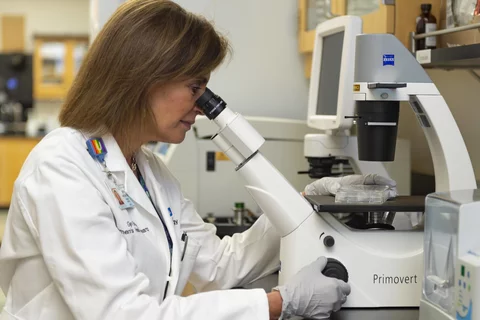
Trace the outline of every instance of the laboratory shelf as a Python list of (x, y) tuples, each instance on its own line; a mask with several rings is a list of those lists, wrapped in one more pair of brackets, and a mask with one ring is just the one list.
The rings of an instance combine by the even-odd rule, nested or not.
[(480, 69), (480, 44), (472, 44), (470, 45), (465, 45), (447, 48), (444, 48), (421, 50), (416, 51), (416, 60), (425, 68), (459, 69)]

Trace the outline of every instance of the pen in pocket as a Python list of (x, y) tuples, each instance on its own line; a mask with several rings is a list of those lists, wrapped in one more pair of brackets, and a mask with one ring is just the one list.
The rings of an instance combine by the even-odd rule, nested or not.
[(181, 239), (184, 243), (184, 245), (183, 252), (181, 257), (181, 261), (183, 261), (185, 254), (188, 242), (188, 236), (186, 232), (183, 232)]

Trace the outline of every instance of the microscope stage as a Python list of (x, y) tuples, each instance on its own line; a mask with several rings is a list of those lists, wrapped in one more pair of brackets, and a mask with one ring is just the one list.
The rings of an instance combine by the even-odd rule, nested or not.
[(338, 213), (352, 213), (375, 212), (425, 212), (425, 196), (399, 196), (394, 199), (389, 200), (381, 204), (359, 203), (352, 204), (350, 203), (335, 203), (335, 196), (325, 196), (316, 195), (312, 196), (304, 196), (312, 205), (315, 211), (319, 212)]

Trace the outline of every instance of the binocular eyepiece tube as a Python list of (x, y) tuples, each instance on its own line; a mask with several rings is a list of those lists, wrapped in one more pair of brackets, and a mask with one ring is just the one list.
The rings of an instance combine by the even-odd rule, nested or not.
[(202, 111), (208, 119), (213, 120), (224, 110), (226, 106), (226, 102), (220, 97), (212, 92), (210, 89), (206, 88), (205, 92), (197, 99), (196, 104)]

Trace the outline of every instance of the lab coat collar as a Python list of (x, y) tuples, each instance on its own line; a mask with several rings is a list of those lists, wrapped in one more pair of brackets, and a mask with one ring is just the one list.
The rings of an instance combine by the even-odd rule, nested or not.
[(106, 165), (110, 171), (115, 172), (121, 171), (125, 172), (130, 169), (130, 168), (118, 144), (115, 139), (112, 135), (109, 134), (102, 137), (105, 144), (107, 150), (107, 154), (105, 158)]

